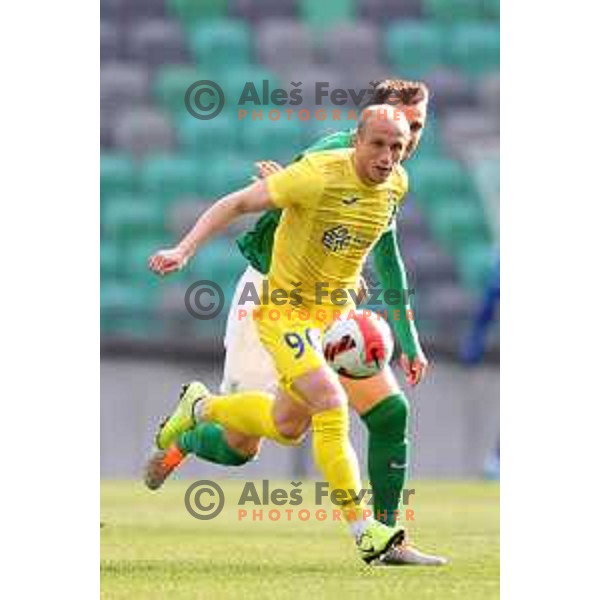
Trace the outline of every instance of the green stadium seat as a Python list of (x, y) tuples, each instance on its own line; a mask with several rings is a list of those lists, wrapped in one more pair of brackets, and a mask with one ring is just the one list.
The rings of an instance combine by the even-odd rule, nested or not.
[(131, 158), (124, 155), (110, 154), (102, 154), (100, 168), (101, 194), (102, 200), (115, 194), (130, 193), (134, 191), (135, 187), (135, 175), (134, 164)]
[(450, 252), (457, 253), (465, 245), (473, 243), (484, 243), (488, 241), (486, 227), (480, 207), (475, 203), (466, 201), (441, 204), (428, 214), (428, 219), (433, 236)]
[(256, 159), (251, 157), (245, 158), (237, 154), (223, 153), (225, 154), (214, 154), (211, 159), (210, 164), (210, 168), (201, 169), (199, 182), (200, 188), (199, 193), (206, 198), (215, 199), (250, 184), (255, 173), (254, 162)]
[(437, 159), (431, 158), (414, 158), (407, 165), (411, 189), (417, 198), (425, 204), (434, 203), (436, 198), (450, 195), (461, 196), (468, 196), (473, 193), (472, 184), (468, 173), (461, 164), (454, 160), (441, 158)]
[[(271, 93), (276, 89), (282, 88), (282, 84), (277, 76), (267, 68), (256, 65), (240, 65), (224, 72), (219, 77), (219, 82), (223, 89), (225, 97), (225, 111), (229, 112), (237, 117), (239, 110), (243, 109), (247, 111), (248, 115), (252, 115), (252, 110), (258, 110), (268, 108), (263, 103), (263, 81), (267, 80), (269, 99)], [(255, 104), (250, 101), (250, 96), (255, 90), (260, 104)], [(246, 87), (246, 83), (252, 83), (254, 88)], [(280, 109), (290, 108), (287, 104), (280, 107)], [(240, 104), (243, 95), (245, 102)]]
[(149, 158), (142, 163), (140, 171), (140, 188), (147, 195), (156, 196), (161, 202), (169, 202), (180, 197), (188, 195), (196, 195), (200, 188), (200, 178), (202, 171), (201, 165), (191, 157), (174, 156), (161, 156)]
[(457, 262), (458, 272), (463, 284), (468, 288), (474, 291), (480, 292), (484, 290), (489, 283), (491, 274), (497, 258), (497, 251), (488, 243), (481, 242), (466, 244), (458, 251)]
[(221, 18), (227, 15), (228, 0), (166, 0), (167, 11), (178, 18), (184, 26), (190, 26), (194, 24), (198, 21), (213, 18)]
[(151, 327), (154, 296), (153, 290), (141, 285), (110, 280), (102, 283), (101, 292), (101, 333), (131, 336), (144, 336)]
[(153, 84), (153, 94), (157, 104), (173, 114), (182, 113), (186, 112), (185, 103), (185, 95), (188, 88), (195, 82), (207, 77), (201, 74), (194, 67), (178, 66), (166, 66), (159, 69)]
[(188, 285), (203, 279), (207, 279), (215, 282), (221, 287), (228, 303), (233, 295), (237, 281), (247, 264), (237, 247), (234, 240), (229, 240), (221, 238), (212, 241), (202, 248), (198, 256), (189, 263), (186, 269), (186, 281)]
[(438, 25), (424, 21), (397, 21), (388, 28), (385, 37), (385, 44), (388, 61), (405, 77), (412, 78), (421, 78), (433, 70), (443, 65), (444, 61), (444, 30)]
[(107, 208), (102, 225), (103, 230), (108, 234), (122, 240), (126, 240), (136, 236), (146, 236), (164, 233), (164, 217), (162, 207), (152, 198), (139, 197), (132, 201), (131, 195), (121, 197), (115, 197)]
[(187, 114), (182, 116), (178, 125), (178, 135), (181, 146), (189, 153), (196, 155), (209, 157), (213, 155), (217, 147), (221, 151), (234, 151), (238, 145), (240, 123), (234, 114), (227, 112), (223, 112), (215, 118), (210, 120), (199, 120)]
[(263, 107), (263, 120), (253, 120), (246, 118), (241, 124), (241, 137), (242, 147), (251, 157), (268, 159), (289, 161), (295, 154), (303, 149), (303, 143), (306, 124), (298, 120), (295, 116), (289, 120), (282, 107), (278, 107), (280, 116), (279, 120), (272, 120), (267, 116), (271, 107)]
[(424, 0), (425, 14), (436, 20), (448, 23), (453, 23), (463, 20), (473, 20), (483, 17), (483, 5), (482, 0)]
[(251, 44), (251, 34), (249, 26), (241, 21), (223, 19), (196, 25), (190, 32), (190, 43), (196, 62), (215, 73), (220, 75), (221, 69), (252, 63)]
[(458, 68), (468, 75), (475, 77), (490, 71), (495, 71), (499, 70), (500, 52), (500, 32), (497, 24), (476, 22), (457, 25), (451, 29), (448, 40), (449, 45), (448, 50), (449, 59), (452, 65)]
[[(433, 158), (439, 158), (443, 154), (443, 150), (441, 142), (438, 122), (433, 116), (429, 116), (427, 119), (425, 128), (424, 128), (418, 148), (413, 156), (418, 160), (422, 157)], [(409, 162), (407, 167), (410, 173), (412, 163)]]
[(101, 242), (100, 253), (101, 277), (108, 279), (118, 277), (122, 271), (122, 254), (120, 245), (111, 240), (103, 239)]
[(483, 12), (486, 17), (498, 20), (500, 19), (500, 0), (483, 0)]
[(356, 12), (355, 0), (300, 0), (299, 7), (299, 12), (301, 17), (305, 24), (314, 29), (322, 29), (329, 28), (342, 22), (354, 21)]

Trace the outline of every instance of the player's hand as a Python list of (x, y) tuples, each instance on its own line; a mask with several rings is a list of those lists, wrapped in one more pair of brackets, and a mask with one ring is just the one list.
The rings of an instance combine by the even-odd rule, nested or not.
[(407, 383), (412, 386), (416, 386), (424, 377), (428, 368), (428, 362), (424, 354), (420, 353), (411, 361), (406, 354), (402, 353), (400, 357), (400, 364), (406, 378)]
[(150, 257), (148, 263), (150, 270), (162, 276), (172, 272), (178, 271), (184, 267), (187, 264), (188, 258), (184, 251), (178, 247), (174, 247), (176, 248), (160, 250)]
[(266, 161), (259, 161), (255, 163), (255, 165), (258, 171), (258, 175), (261, 180), (273, 174), (283, 170), (284, 167), (275, 161), (268, 160)]

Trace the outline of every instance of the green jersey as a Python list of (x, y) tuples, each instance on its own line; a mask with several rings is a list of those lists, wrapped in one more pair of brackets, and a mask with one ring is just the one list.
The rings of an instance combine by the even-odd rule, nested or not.
[[(281, 217), (281, 209), (274, 209), (264, 213), (251, 230), (245, 233), (237, 239), (237, 244), (241, 252), (253, 268), (264, 274), (268, 273), (270, 266), (275, 233)], [(333, 133), (319, 140), (294, 159), (299, 160), (307, 153), (337, 149), (348, 148), (352, 146), (355, 133), (355, 129), (351, 129)]]

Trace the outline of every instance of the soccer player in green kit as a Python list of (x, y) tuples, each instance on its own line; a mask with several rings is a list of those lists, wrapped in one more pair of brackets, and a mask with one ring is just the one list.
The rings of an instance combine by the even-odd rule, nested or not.
[[(368, 471), (373, 493), (373, 510), (375, 518), (388, 525), (395, 525), (400, 495), (406, 480), (408, 461), (408, 426), (409, 404), (390, 367), (386, 367), (381, 373), (366, 380), (341, 379), (351, 404), (366, 425), (369, 434), (368, 451)], [(263, 279), (269, 270), (274, 237), (281, 213), (280, 209), (264, 213), (252, 230), (238, 239), (238, 246), (250, 264), (237, 285), (229, 317), (225, 339), (226, 355), (221, 391), (225, 393), (244, 390), (267, 389), (276, 384), (277, 378), (270, 357), (260, 342), (251, 317), (254, 304), (246, 305), (248, 317), (241, 320), (238, 311), (246, 306), (239, 301), (243, 290), (249, 283), (260, 291)], [(149, 487), (156, 489), (189, 453), (218, 464), (233, 466), (243, 465), (258, 454), (261, 439), (227, 430), (217, 424), (204, 422), (182, 435), (172, 447), (156, 454), (148, 465), (146, 480)], [(429, 91), (422, 83), (399, 80), (388, 80), (376, 84), (367, 105), (391, 103), (405, 113), (411, 129), (411, 139), (404, 160), (412, 154), (418, 145), (426, 118)], [(391, 322), (402, 351), (400, 363), (409, 385), (417, 385), (427, 370), (427, 360), (421, 348), (414, 322), (408, 317), (410, 308), (405, 292), (399, 319)], [(384, 288), (406, 292), (409, 286), (394, 231), (384, 234), (373, 250), (374, 266)], [(380, 560), (381, 565), (436, 565), (445, 564), (445, 559), (420, 552), (404, 542), (390, 549)], [(305, 151), (306, 153), (353, 147), (355, 130), (346, 130), (326, 136)], [(267, 176), (281, 167), (274, 162), (259, 163), (260, 176)]]

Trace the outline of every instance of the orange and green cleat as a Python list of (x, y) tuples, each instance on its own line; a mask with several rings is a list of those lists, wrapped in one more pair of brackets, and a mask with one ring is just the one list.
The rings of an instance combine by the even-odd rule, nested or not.
[(147, 487), (151, 490), (156, 490), (161, 487), (172, 472), (182, 463), (186, 456), (182, 450), (174, 443), (166, 450), (159, 450), (155, 452), (146, 464), (144, 471), (144, 480)]

